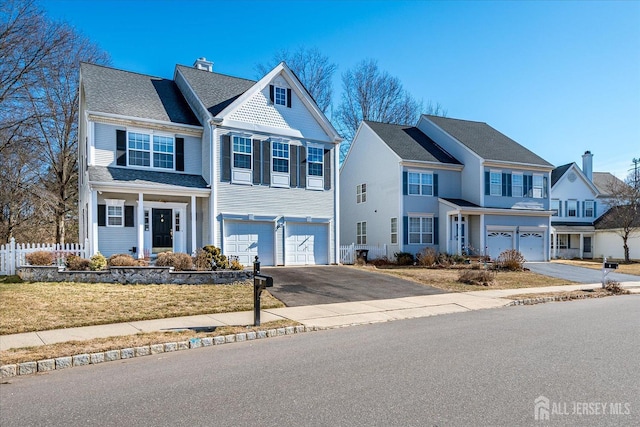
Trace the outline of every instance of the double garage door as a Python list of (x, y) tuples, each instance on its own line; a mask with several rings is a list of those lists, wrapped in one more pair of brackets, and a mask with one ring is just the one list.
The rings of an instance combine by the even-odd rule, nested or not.
[(521, 232), (519, 235), (519, 245), (516, 244), (516, 233), (513, 231), (489, 231), (487, 234), (486, 242), (488, 249), (489, 255), (492, 259), (496, 259), (503, 251), (511, 249), (518, 249), (527, 261), (545, 261), (544, 238), (544, 234), (539, 232)]
[(284, 254), (284, 261), (286, 265), (328, 264), (328, 224), (296, 223), (288, 222), (285, 227), (285, 233), (283, 237), (280, 233), (280, 250), (277, 250), (275, 226), (273, 222), (241, 221), (224, 221), (224, 253), (228, 256), (237, 256), (240, 262), (246, 266), (251, 266), (257, 255), (262, 265), (273, 265), (282, 263), (282, 255), (278, 258), (275, 253)]

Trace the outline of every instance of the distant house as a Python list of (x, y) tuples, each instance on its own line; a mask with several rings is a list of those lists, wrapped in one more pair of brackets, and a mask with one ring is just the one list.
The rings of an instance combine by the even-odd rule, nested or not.
[(340, 202), (341, 239), (342, 243), (369, 244), (387, 244), (389, 256), (401, 251), (416, 253), (426, 247), (452, 254), (486, 254), (496, 259), (506, 249), (519, 249), (529, 261), (549, 260), (550, 224), (550, 179), (553, 165), (485, 123), (472, 121), (423, 115), (415, 126), (404, 126), (365, 121), (360, 126), (340, 171), (341, 181)]
[(91, 253), (99, 251), (105, 255), (124, 252), (139, 257), (170, 251), (192, 253), (204, 245), (213, 244), (248, 266), (257, 254), (264, 265), (323, 264), (336, 263), (339, 234), (337, 215), (338, 157), (336, 149), (341, 138), (296, 76), (283, 62), (256, 82), (213, 72), (213, 64), (202, 57), (191, 67), (176, 65), (172, 80), (85, 63), (81, 64), (79, 138), (80, 239), (88, 238)]

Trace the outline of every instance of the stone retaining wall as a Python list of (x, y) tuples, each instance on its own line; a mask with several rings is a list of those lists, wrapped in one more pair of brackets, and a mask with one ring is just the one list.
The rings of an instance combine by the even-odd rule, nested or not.
[(68, 271), (55, 266), (22, 266), (17, 273), (22, 280), (32, 282), (68, 282), (101, 283), (144, 284), (228, 284), (253, 278), (252, 270), (230, 271), (174, 271), (172, 267), (110, 267), (106, 270), (100, 271)]

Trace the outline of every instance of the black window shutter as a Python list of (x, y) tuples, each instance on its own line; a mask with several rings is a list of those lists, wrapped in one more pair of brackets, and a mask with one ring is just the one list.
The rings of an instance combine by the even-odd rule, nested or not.
[(292, 92), (290, 88), (288, 88), (287, 91), (287, 107), (290, 108), (291, 108), (292, 102), (291, 98)]
[(300, 148), (299, 165), (300, 174), (299, 187), (304, 188), (306, 188), (307, 162), (306, 153), (306, 148), (301, 146)]
[(116, 160), (118, 166), (127, 166), (127, 160), (126, 156), (127, 152), (126, 135), (126, 130), (116, 130), (116, 134), (117, 150), (116, 154), (117, 162)]
[(594, 201), (593, 204), (593, 213), (592, 217), (595, 218), (597, 216), (596, 213), (597, 212), (596, 209), (596, 203), (598, 203)]
[(271, 184), (271, 156), (270, 147), (271, 145), (269, 141), (264, 141), (262, 148), (263, 175), (262, 180), (262, 184), (269, 185)]
[(407, 171), (403, 171), (403, 195), (408, 195), (408, 173)]
[(408, 216), (403, 216), (403, 243), (404, 245), (408, 245), (408, 240), (409, 242), (408, 235)]
[(125, 227), (134, 227), (134, 207), (132, 206), (124, 206), (125, 222)]
[(568, 208), (568, 201), (565, 201), (565, 214), (568, 218), (569, 213)]
[(102, 204), (98, 204), (98, 226), (106, 226), (106, 205)]
[(562, 202), (560, 200), (558, 203), (559, 210), (558, 208), (558, 216), (561, 217), (563, 216)]
[[(261, 167), (261, 141), (257, 139), (252, 140), (253, 145), (252, 149), (253, 153), (253, 175), (252, 182), (257, 185), (262, 182)], [(267, 172), (266, 170), (263, 170), (263, 174)]]
[(176, 170), (179, 171), (184, 171), (184, 138), (176, 137)]
[(222, 135), (222, 154), (221, 181), (231, 181), (231, 137), (228, 135)]
[(439, 190), (438, 189), (438, 174), (433, 173), (433, 195), (436, 197), (438, 197)]
[(581, 216), (580, 212), (581, 212), (580, 208), (581, 204), (580, 201), (577, 201), (576, 204), (576, 217), (580, 217)]
[(485, 171), (485, 195), (490, 195), (490, 173), (489, 171)]
[(274, 103), (274, 87), (273, 85), (269, 85), (269, 95), (271, 103)]
[(507, 173), (506, 176), (507, 198), (508, 197), (512, 197), (512, 174)]
[(507, 175), (506, 173), (502, 173), (502, 191), (501, 195), (505, 197), (506, 197), (508, 192), (507, 189)]
[(297, 177), (298, 179), (298, 146), (291, 145), (289, 150), (290, 154), (289, 164), (290, 172), (290, 187), (295, 188), (298, 183)]
[(324, 178), (324, 189), (326, 190), (330, 190), (331, 188), (331, 150), (325, 149), (324, 152), (324, 172), (323, 170)]
[(439, 219), (438, 217), (434, 217), (433, 220), (434, 240), (433, 244), (438, 245), (439, 243), (439, 230), (438, 225), (439, 221), (437, 220)]

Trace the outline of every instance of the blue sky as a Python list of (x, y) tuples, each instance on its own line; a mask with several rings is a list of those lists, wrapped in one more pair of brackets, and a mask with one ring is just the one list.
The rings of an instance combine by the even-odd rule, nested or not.
[(334, 105), (340, 101), (340, 74), (364, 58), (376, 58), (381, 68), (398, 77), (409, 92), (418, 100), (439, 102), (447, 109), (449, 117), (486, 122), (557, 166), (574, 161), (581, 165), (581, 155), (588, 149), (594, 154), (594, 169), (625, 177), (633, 158), (640, 158), (640, 1), (613, 2), (579, 1), (555, 2), (459, 1), (447, 2), (411, 1), (172, 1), (78, 1), (45, 0), (41, 3), (51, 18), (68, 21), (111, 54), (113, 67), (171, 78), (175, 64), (191, 65), (201, 55), (214, 62), (215, 72), (256, 79), (255, 65), (268, 61), (276, 50), (316, 46), (338, 65), (334, 87)]

